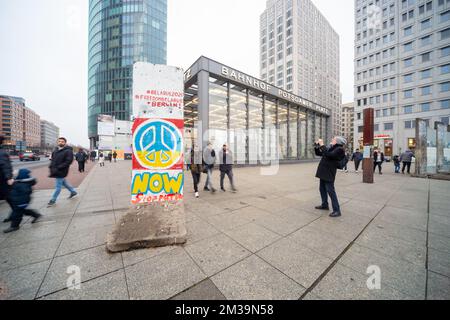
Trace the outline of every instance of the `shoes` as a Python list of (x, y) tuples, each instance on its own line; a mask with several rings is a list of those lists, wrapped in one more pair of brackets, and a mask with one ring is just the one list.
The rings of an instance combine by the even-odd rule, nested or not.
[(199, 198), (199, 192), (196, 192), (195, 195), (196, 198)]
[(333, 218), (340, 217), (341, 216), (341, 212), (334, 212), (329, 215), (329, 216)]
[(214, 188), (212, 188), (211, 191), (213, 193), (215, 193), (217, 190)]
[(315, 209), (320, 210), (329, 210), (329, 207), (317, 206), (316, 205)]
[(74, 193), (71, 193), (70, 197), (67, 199), (71, 199), (77, 196), (79, 194), (76, 192), (72, 192)]
[(40, 218), (42, 218), (42, 216), (43, 215), (39, 214), (37, 216), (32, 219), (31, 223), (33, 224), (37, 223)]
[(222, 193), (223, 192), (225, 192), (227, 191), (223, 188), (221, 188)]
[(211, 190), (207, 187), (206, 187), (202, 190), (209, 192)]
[(7, 223), (11, 222), (11, 219), (9, 218), (7, 218), (3, 220), (3, 223)]
[(235, 188), (233, 188), (232, 191), (233, 193), (237, 193), (239, 191)]
[(17, 231), (21, 228), (19, 227), (11, 227), (7, 229), (2, 232), (6, 234)]
[(354, 172), (358, 174), (360, 172), (357, 170)]
[(48, 203), (47, 207), (53, 207), (56, 203), (56, 202), (52, 200)]

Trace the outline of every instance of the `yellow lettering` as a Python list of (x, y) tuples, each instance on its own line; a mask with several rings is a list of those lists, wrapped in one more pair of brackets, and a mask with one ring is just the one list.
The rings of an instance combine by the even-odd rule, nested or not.
[(133, 182), (132, 186), (133, 186), (132, 194), (135, 194), (146, 193), (148, 189), (149, 181), (149, 176), (148, 174), (145, 174), (141, 175), (136, 175)]
[(173, 194), (180, 193), (182, 187), (183, 181), (183, 174), (180, 174), (176, 177), (170, 178), (168, 174), (164, 174), (163, 179), (165, 188), (165, 192), (168, 194)]

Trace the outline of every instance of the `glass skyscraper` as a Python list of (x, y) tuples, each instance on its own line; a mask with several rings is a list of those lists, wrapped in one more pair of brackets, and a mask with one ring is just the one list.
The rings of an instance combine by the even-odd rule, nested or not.
[(97, 115), (102, 114), (111, 115), (120, 120), (129, 120), (132, 110), (131, 96), (132, 92), (132, 67), (135, 61), (149, 62), (156, 64), (166, 64), (167, 54), (167, 0), (89, 0), (89, 36), (88, 127), (88, 133), (91, 143), (91, 148), (96, 147), (98, 138), (97, 129)]

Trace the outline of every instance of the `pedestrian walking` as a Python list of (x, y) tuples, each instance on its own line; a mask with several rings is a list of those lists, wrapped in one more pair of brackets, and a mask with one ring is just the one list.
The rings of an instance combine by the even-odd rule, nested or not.
[[(11, 190), (12, 186), (14, 182), (13, 175), (13, 170), (9, 155), (6, 152), (2, 147), (5, 139), (4, 136), (0, 135), (0, 200), (6, 200), (12, 210), (12, 206), (9, 199), (9, 194)], [(5, 218), (4, 222), (10, 222), (10, 218)], [(9, 213), (9, 217), (12, 215)]]
[(75, 154), (75, 158), (78, 164), (78, 169), (80, 173), (84, 173), (85, 171), (85, 165), (88, 158), (87, 154), (85, 153), (83, 149), (80, 148), (80, 149), (76, 155)]
[(94, 151), (94, 150), (90, 152), (90, 158), (91, 162), (95, 163), (96, 157), (97, 156), (96, 151)]
[(224, 144), (222, 149), (219, 154), (220, 165), (219, 167), (221, 175), (220, 176), (220, 187), (223, 192), (227, 192), (226, 191), (224, 187), (224, 181), (225, 175), (229, 177), (228, 178), (230, 182), (231, 188), (233, 192), (237, 192), (237, 188), (236, 190), (234, 183), (233, 168), (233, 155), (232, 151), (228, 148), (227, 144)]
[(112, 162), (112, 157), (113, 159), (112, 154), (112, 153), (111, 151), (108, 155), (108, 159), (111, 164)]
[(202, 155), (198, 147), (199, 146), (194, 146), (191, 151), (191, 161), (190, 170), (192, 175), (194, 187), (195, 197), (199, 199), (199, 194), (198, 185), (200, 184), (201, 176), (201, 175), (203, 171), (203, 160)]
[(345, 158), (345, 152), (344, 147), (347, 142), (345, 138), (341, 137), (334, 137), (329, 147), (325, 146), (322, 139), (318, 140), (315, 145), (315, 155), (322, 157), (317, 170), (316, 177), (320, 179), (320, 192), (322, 201), (321, 205), (315, 208), (319, 210), (329, 210), (328, 196), (331, 198), (333, 210), (329, 217), (341, 217), (341, 211), (337, 195), (335, 189), (335, 184), (334, 186), (337, 170), (338, 168), (343, 167), (342, 162)]
[(380, 149), (375, 149), (374, 156), (374, 166), (373, 170), (375, 173), (377, 166), (379, 170), (379, 174), (382, 175), (382, 164), (384, 163), (385, 159), (384, 153), (379, 150)]
[(343, 169), (344, 172), (347, 173), (348, 173), (348, 164), (350, 160), (350, 154), (347, 150), (345, 153), (345, 165)]
[(403, 153), (401, 154), (400, 158), (400, 162), (404, 163), (403, 164), (402, 170), (402, 174), (405, 174), (405, 170), (407, 167), (407, 173), (410, 174), (410, 171), (412, 162), (412, 158), (414, 158), (414, 155), (412, 151), (408, 149)]
[(105, 165), (105, 158), (103, 153), (101, 152), (100, 151), (99, 158), (99, 163), (100, 167), (104, 167)]
[(118, 155), (116, 151), (114, 151), (113, 156), (112, 154), (114, 161), (115, 164), (117, 161), (117, 157)]
[(396, 154), (393, 158), (394, 165), (395, 171), (396, 174), (400, 173), (400, 157), (397, 155)]
[(63, 186), (70, 191), (70, 195), (69, 199), (71, 199), (78, 195), (74, 188), (66, 181), (66, 177), (68, 176), (70, 167), (74, 159), (72, 147), (68, 146), (66, 138), (58, 138), (58, 146), (52, 154), (52, 160), (50, 166), (50, 177), (56, 179), (55, 191), (52, 198), (48, 204), (48, 206), (52, 206), (56, 204), (57, 199), (61, 192)]
[(216, 190), (213, 185), (212, 180), (212, 174), (216, 160), (216, 154), (211, 142), (209, 142), (204, 152), (204, 170), (207, 175), (207, 177), (206, 182), (204, 187), (204, 191), (210, 191), (215, 194)]
[(7, 229), (2, 232), (6, 233), (10, 233), (19, 230), (24, 215), (33, 217), (31, 223), (33, 224), (37, 222), (42, 216), (42, 215), (28, 208), (31, 201), (31, 195), (33, 191), (32, 187), (36, 184), (36, 179), (30, 176), (31, 171), (27, 169), (20, 169), (16, 178), (13, 185), (12, 189), (10, 193), (10, 202), (12, 206), (13, 210), (11, 217), (11, 226)]
[(358, 173), (359, 173), (359, 168), (360, 164), (363, 159), (363, 155), (358, 148), (352, 155), (351, 161), (353, 161), (355, 166), (355, 172)]

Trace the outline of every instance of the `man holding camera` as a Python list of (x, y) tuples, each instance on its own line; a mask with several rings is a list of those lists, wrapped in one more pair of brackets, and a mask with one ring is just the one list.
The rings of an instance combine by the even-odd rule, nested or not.
[(334, 218), (342, 216), (339, 203), (336, 193), (334, 184), (336, 175), (337, 169), (342, 166), (342, 160), (345, 159), (345, 152), (344, 147), (347, 142), (345, 138), (341, 137), (334, 137), (329, 147), (325, 146), (322, 139), (318, 140), (315, 145), (315, 154), (322, 157), (322, 158), (317, 170), (316, 177), (320, 179), (320, 192), (323, 203), (315, 208), (319, 210), (329, 210), (328, 196), (330, 196), (332, 203), (333, 211), (329, 216)]

